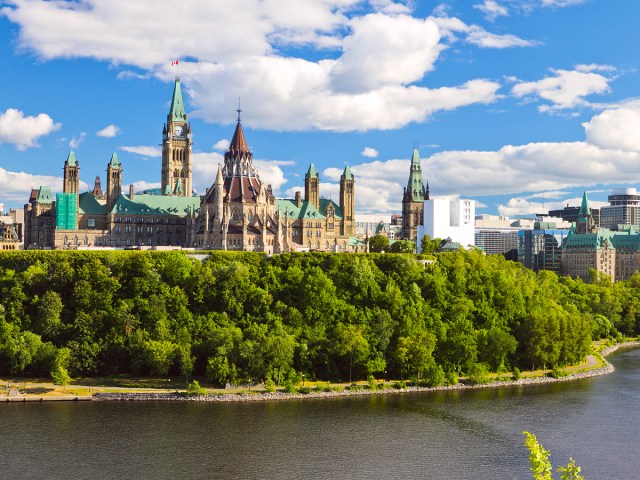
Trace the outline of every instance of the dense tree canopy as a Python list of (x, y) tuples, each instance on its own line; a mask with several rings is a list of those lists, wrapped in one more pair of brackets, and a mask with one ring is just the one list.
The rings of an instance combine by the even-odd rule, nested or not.
[(10, 252), (0, 255), (0, 374), (54, 375), (62, 382), (66, 376), (129, 373), (141, 375), (200, 375), (220, 384), (269, 379), (281, 384), (299, 375), (326, 380), (357, 380), (373, 374), (432, 381), (443, 378), (445, 373), (465, 374), (482, 364), (491, 370), (547, 368), (579, 362), (588, 353), (592, 336), (637, 335), (640, 330), (640, 273), (627, 282), (612, 283), (602, 281), (590, 284), (546, 272), (535, 273), (500, 257), (487, 257), (478, 252), (440, 253), (431, 266), (411, 254), (285, 254), (271, 257), (250, 253), (214, 252), (204, 262), (180, 252)]

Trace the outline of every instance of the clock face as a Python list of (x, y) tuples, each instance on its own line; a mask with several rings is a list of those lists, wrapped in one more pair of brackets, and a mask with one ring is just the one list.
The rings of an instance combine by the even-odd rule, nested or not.
[(183, 126), (177, 125), (178, 126), (174, 126), (173, 132), (174, 136), (182, 136), (183, 134)]

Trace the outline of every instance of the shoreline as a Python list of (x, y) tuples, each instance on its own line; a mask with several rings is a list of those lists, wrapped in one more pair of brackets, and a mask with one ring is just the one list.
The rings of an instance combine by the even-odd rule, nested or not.
[(604, 348), (600, 353), (605, 360), (605, 365), (595, 369), (581, 372), (571, 373), (564, 377), (554, 378), (545, 376), (541, 377), (522, 378), (518, 380), (494, 381), (483, 384), (467, 384), (459, 383), (451, 386), (423, 387), (411, 386), (403, 389), (387, 388), (379, 390), (359, 390), (355, 391), (345, 390), (341, 391), (321, 392), (312, 391), (306, 394), (298, 393), (272, 392), (233, 394), (210, 394), (198, 396), (188, 396), (182, 393), (97, 393), (92, 396), (92, 401), (172, 401), (205, 402), (237, 402), (297, 400), (330, 398), (369, 395), (401, 394), (408, 393), (482, 389), (490, 388), (532, 385), (571, 381), (600, 376), (611, 373), (616, 369), (606, 360), (607, 356), (622, 348), (640, 347), (640, 341), (628, 341)]

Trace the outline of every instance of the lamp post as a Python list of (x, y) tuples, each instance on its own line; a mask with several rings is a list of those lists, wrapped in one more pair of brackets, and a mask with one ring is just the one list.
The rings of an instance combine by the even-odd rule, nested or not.
[(305, 374), (302, 374), (302, 383), (304, 387), (305, 384)]
[(387, 378), (387, 370), (385, 370), (384, 373), (384, 381), (386, 384)]

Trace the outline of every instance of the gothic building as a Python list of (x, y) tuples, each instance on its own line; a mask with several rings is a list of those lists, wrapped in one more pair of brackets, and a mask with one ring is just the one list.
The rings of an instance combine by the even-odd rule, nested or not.
[(202, 248), (254, 251), (273, 253), (305, 250), (340, 251), (353, 251), (362, 247), (355, 237), (354, 207), (355, 203), (354, 180), (349, 167), (345, 167), (340, 183), (340, 204), (320, 197), (320, 180), (313, 163), (305, 174), (305, 199), (297, 192), (294, 199), (275, 199), (271, 186), (263, 183), (253, 162), (253, 154), (248, 146), (239, 115), (235, 131), (224, 159), (224, 166), (219, 165), (215, 181), (203, 197), (197, 224), (197, 245)]
[(162, 131), (162, 152), (161, 185), (159, 189), (136, 193), (131, 184), (127, 195), (122, 190), (123, 168), (116, 154), (112, 154), (106, 169), (106, 191), (102, 190), (100, 178), (96, 177), (92, 191), (80, 192), (80, 164), (72, 150), (64, 163), (63, 191), (54, 196), (49, 185), (34, 189), (25, 208), (25, 248), (193, 248), (256, 251), (271, 253), (307, 250), (316, 250), (340, 252), (361, 250), (364, 244), (355, 237), (355, 180), (348, 166), (341, 176), (339, 204), (320, 196), (320, 180), (314, 166), (310, 166), (305, 179), (305, 199), (297, 192), (294, 199), (275, 199), (270, 185), (263, 183), (253, 162), (253, 155), (246, 141), (238, 112), (238, 120), (231, 143), (224, 157), (224, 165), (219, 165), (215, 181), (202, 197), (193, 193), (191, 152), (192, 134), (182, 97), (180, 79), (176, 78), (170, 109)]
[(424, 200), (429, 200), (429, 190), (428, 183), (424, 187), (421, 163), (418, 149), (414, 148), (411, 160), (410, 171), (407, 187), (405, 188), (402, 203), (402, 238), (419, 243), (419, 239), (417, 239), (418, 226), (422, 225), (424, 210)]

